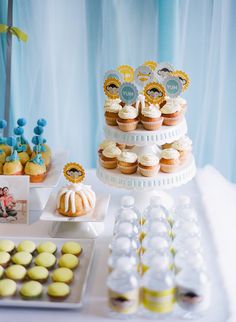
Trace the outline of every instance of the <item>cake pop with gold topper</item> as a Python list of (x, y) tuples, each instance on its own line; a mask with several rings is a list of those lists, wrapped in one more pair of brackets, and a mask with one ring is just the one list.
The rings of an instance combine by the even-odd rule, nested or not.
[(90, 211), (95, 208), (96, 202), (96, 197), (95, 193), (90, 186), (82, 183), (85, 177), (85, 171), (82, 166), (76, 163), (69, 163), (64, 166), (63, 172), (66, 180), (70, 183), (63, 187), (62, 187), (57, 196), (57, 205), (56, 205), (58, 213), (64, 216), (71, 217), (75, 217), (82, 216), (86, 214)]

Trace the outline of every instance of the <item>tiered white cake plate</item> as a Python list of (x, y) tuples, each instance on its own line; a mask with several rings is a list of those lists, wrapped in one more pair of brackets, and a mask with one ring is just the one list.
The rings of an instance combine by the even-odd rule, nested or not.
[[(159, 172), (155, 177), (144, 177), (139, 172), (129, 175), (122, 174), (118, 169), (106, 169), (101, 166), (99, 161), (97, 165), (97, 175), (100, 180), (105, 183), (118, 188), (122, 188), (132, 190), (135, 195), (138, 205), (142, 208), (146, 206), (151, 194), (157, 193), (157, 191), (169, 189), (180, 186), (188, 182), (195, 176), (196, 170), (194, 156), (190, 155), (184, 164), (182, 164), (174, 173), (165, 173)], [(121, 131), (118, 126), (111, 126), (105, 125), (104, 130), (106, 139), (112, 140), (118, 143), (130, 146), (131, 151), (135, 152), (138, 156), (149, 152), (154, 153), (159, 156), (161, 146), (179, 139), (187, 133), (187, 125), (184, 117), (181, 122), (174, 126), (163, 126), (159, 129), (155, 131), (146, 131), (140, 124), (136, 130), (129, 132)], [(163, 191), (161, 195), (165, 194)]]

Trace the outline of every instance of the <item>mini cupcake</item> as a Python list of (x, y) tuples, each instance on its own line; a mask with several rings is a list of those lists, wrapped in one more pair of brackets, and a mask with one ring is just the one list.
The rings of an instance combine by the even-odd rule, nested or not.
[(139, 121), (138, 116), (138, 111), (135, 107), (128, 105), (124, 107), (119, 111), (118, 116), (117, 123), (120, 129), (121, 130), (127, 132), (132, 131), (136, 129)]
[(187, 136), (184, 136), (178, 140), (174, 142), (173, 142), (171, 147), (175, 149), (179, 152), (180, 156), (180, 162), (182, 163), (187, 159), (189, 155), (192, 150), (192, 143), (191, 139)]
[(0, 149), (0, 164), (4, 164), (6, 160), (6, 154), (4, 150)]
[(46, 167), (44, 161), (41, 156), (41, 154), (37, 154), (30, 160), (26, 163), (25, 170), (24, 169), (25, 174), (30, 176), (30, 182), (35, 183), (41, 182), (45, 179), (46, 173)]
[(120, 154), (121, 154), (121, 150), (118, 147), (114, 146), (107, 146), (103, 151), (100, 158), (100, 163), (104, 168), (111, 169), (115, 169), (117, 166), (117, 159)]
[[(11, 154), (11, 148), (8, 144), (7, 142), (7, 138), (0, 136), (0, 149), (4, 151), (7, 157), (8, 156)], [(7, 126), (7, 122), (5, 120), (1, 119), (0, 122), (0, 133), (3, 133), (4, 130)]]
[(122, 174), (132, 174), (136, 172), (138, 167), (137, 155), (135, 153), (126, 151), (123, 151), (118, 157), (118, 167)]
[(3, 165), (4, 164), (0, 163), (0, 175), (4, 174), (3, 173)]
[(187, 107), (187, 101), (183, 98), (181, 96), (177, 96), (179, 97), (176, 97), (177, 102), (180, 104), (184, 111), (186, 111)]
[(6, 175), (23, 175), (23, 167), (20, 161), (16, 150), (14, 150), (12, 154), (6, 158), (6, 161), (3, 167), (3, 174)]
[(114, 146), (114, 147), (116, 146), (116, 142), (111, 140), (105, 140), (101, 142), (98, 149), (98, 153), (99, 157), (100, 157), (104, 149), (109, 146)]
[(175, 149), (171, 148), (167, 149), (165, 149), (161, 151), (160, 168), (161, 171), (164, 172), (168, 173), (176, 171), (180, 163), (180, 156), (179, 152)]
[(183, 117), (183, 109), (179, 102), (173, 99), (169, 99), (166, 103), (161, 109), (162, 117), (163, 115), (164, 119), (163, 124), (166, 125), (170, 126), (175, 125), (181, 121)]
[(117, 126), (117, 122), (118, 114), (119, 110), (123, 107), (120, 104), (120, 99), (115, 99), (113, 100), (109, 99), (105, 101), (104, 109), (105, 111), (105, 119), (107, 124), (111, 126)]
[(151, 177), (155, 176), (158, 172), (160, 167), (159, 164), (159, 158), (154, 154), (143, 154), (145, 155), (141, 155), (138, 159), (138, 167), (141, 175), (147, 177)]
[(145, 129), (153, 131), (156, 130), (158, 130), (161, 126), (163, 122), (163, 117), (161, 117), (161, 113), (159, 109), (159, 106), (153, 105), (149, 105), (151, 106), (146, 107), (142, 110), (140, 118), (143, 125)]
[(33, 147), (33, 151), (34, 151), (31, 156), (31, 158), (33, 158), (37, 155), (36, 154), (40, 153), (43, 160), (45, 164), (47, 170), (49, 170), (51, 163), (51, 153), (45, 146), (46, 139), (43, 138), (42, 135), (44, 131), (44, 126), (46, 125), (46, 121), (44, 119), (40, 119), (37, 123), (38, 124), (34, 129), (34, 134), (37, 134), (32, 138), (32, 142), (35, 146)]

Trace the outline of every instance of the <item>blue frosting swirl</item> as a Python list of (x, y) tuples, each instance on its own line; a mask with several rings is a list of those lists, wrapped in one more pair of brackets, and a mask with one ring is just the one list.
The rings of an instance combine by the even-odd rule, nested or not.
[(0, 137), (0, 144), (6, 144), (7, 140), (7, 138), (5, 137)]
[(19, 152), (25, 152), (27, 150), (27, 146), (24, 144), (25, 145), (18, 144), (18, 146), (17, 144), (15, 148), (19, 154)]
[(44, 165), (44, 160), (42, 159), (42, 155), (40, 154), (36, 154), (35, 157), (30, 160), (30, 162), (35, 163), (33, 164)]
[(19, 158), (16, 150), (14, 150), (11, 155), (6, 158), (6, 161), (9, 162), (19, 160)]
[(41, 145), (35, 145), (33, 148), (33, 150), (37, 153), (45, 152), (46, 150), (45, 146)]

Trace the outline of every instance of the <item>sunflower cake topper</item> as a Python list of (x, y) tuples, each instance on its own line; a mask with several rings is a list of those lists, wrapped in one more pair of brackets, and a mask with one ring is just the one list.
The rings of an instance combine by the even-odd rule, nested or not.
[(106, 96), (112, 99), (116, 99), (119, 98), (119, 88), (121, 83), (120, 82), (117, 78), (107, 78), (104, 82), (104, 91)]
[(154, 72), (157, 67), (157, 62), (153, 61), (146, 61), (142, 64), (145, 66), (149, 66), (147, 67), (151, 68)]
[(171, 75), (178, 77), (182, 84), (182, 91), (185, 91), (188, 87), (190, 83), (190, 80), (188, 75), (184, 72), (180, 70), (177, 70), (173, 72), (172, 71)]
[(79, 183), (83, 181), (85, 177), (85, 172), (84, 168), (80, 165), (76, 163), (67, 163), (64, 168), (63, 171), (64, 175), (66, 179), (67, 180), (73, 183)]
[(118, 70), (120, 74), (122, 74), (124, 82), (133, 82), (134, 78), (134, 70), (131, 66), (127, 65), (122, 65), (117, 68), (117, 70)]
[(147, 101), (152, 104), (159, 104), (164, 101), (166, 95), (164, 86), (156, 82), (151, 82), (146, 85), (144, 89), (144, 95)]

